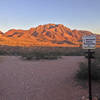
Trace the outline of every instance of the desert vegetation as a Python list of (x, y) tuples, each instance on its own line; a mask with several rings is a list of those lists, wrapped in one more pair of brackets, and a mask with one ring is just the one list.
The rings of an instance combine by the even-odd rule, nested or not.
[(62, 57), (60, 56), (81, 56), (83, 54), (81, 49), (79, 48), (75, 48), (61, 47), (16, 47), (4, 46), (0, 46), (0, 55), (4, 55), (7, 56), (5, 55), (16, 56), (20, 56), (25, 59), (30, 60), (35, 59), (39, 60), (40, 59), (57, 59)]
[[(31, 47), (26, 47), (10, 46), (0, 46), (0, 55), (4, 55), (7, 56), (5, 55), (14, 56), (20, 56), (25, 59), (30, 60), (35, 59), (39, 60), (40, 59), (57, 59), (62, 57), (60, 56), (84, 56), (86, 51), (87, 50), (84, 50), (80, 48), (76, 47), (77, 48), (73, 47), (41, 47), (37, 46), (33, 47), (35, 46)], [(96, 57), (96, 63), (98, 63), (100, 58), (99, 48), (98, 48), (94, 51), (96, 52), (95, 56), (96, 54), (95, 59)]]
[[(80, 65), (79, 70), (78, 70), (76, 75), (79, 80), (88, 80), (88, 67), (87, 63), (80, 63)], [(97, 81), (100, 80), (100, 67), (96, 64), (98, 63), (94, 62), (92, 64), (91, 70), (92, 74), (91, 72), (92, 77), (92, 81), (93, 80)]]
[[(98, 47), (95, 51), (94, 49), (95, 52), (94, 59), (92, 59), (92, 63), (91, 66), (92, 64), (91, 69), (92, 80), (97, 81), (99, 81), (100, 79), (100, 54), (99, 50), (100, 50)], [(78, 70), (76, 74), (76, 78), (80, 80), (88, 80), (88, 64), (85, 60), (85, 62), (81, 62)]]

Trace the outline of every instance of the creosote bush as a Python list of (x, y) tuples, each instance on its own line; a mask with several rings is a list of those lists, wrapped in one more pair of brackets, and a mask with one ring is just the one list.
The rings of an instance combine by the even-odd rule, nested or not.
[(22, 57), (27, 60), (32, 60), (33, 59), (37, 60), (44, 59), (50, 59), (48, 60), (52, 59), (56, 59), (60, 58), (60, 55), (55, 53), (56, 52), (30, 52), (22, 54)]
[[(88, 80), (88, 64), (86, 63), (80, 63), (79, 69), (76, 74), (77, 79), (82, 80)], [(100, 68), (99, 63), (98, 65), (96, 61), (92, 62), (91, 66), (92, 64), (91, 68), (91, 72), (92, 80), (98, 81), (99, 79), (100, 81)]]
[(22, 56), (24, 54), (22, 53), (26, 54), (29, 53), (27, 54), (31, 53), (36, 52), (40, 53), (38, 52), (43, 53), (55, 53), (56, 55), (67, 56), (81, 56), (83, 54), (81, 49), (79, 48), (77, 48), (73, 47), (75, 48), (71, 47), (38, 47), (40, 46), (36, 47), (16, 47), (4, 46), (0, 46), (0, 55), (7, 55), (16, 56), (14, 55), (18, 56)]

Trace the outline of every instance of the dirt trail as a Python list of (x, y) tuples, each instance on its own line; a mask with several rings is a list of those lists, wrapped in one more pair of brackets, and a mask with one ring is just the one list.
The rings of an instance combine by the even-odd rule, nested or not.
[(73, 57), (69, 56), (67, 57), (63, 57), (63, 59), (56, 60), (52, 60), (48, 61), (47, 60), (35, 61), (24, 61), (22, 60), (18, 57), (11, 56), (7, 56), (5, 57), (0, 57), (0, 100), (80, 100), (80, 97), (84, 95), (87, 95), (88, 91), (80, 86), (77, 86), (76, 83), (73, 78), (77, 69), (78, 69), (79, 62), (84, 61), (84, 57)]

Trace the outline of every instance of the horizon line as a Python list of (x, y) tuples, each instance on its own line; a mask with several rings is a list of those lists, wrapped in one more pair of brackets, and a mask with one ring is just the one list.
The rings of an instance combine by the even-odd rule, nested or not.
[[(26, 30), (26, 31), (32, 28), (35, 28), (41, 25), (46, 25), (50, 24), (59, 25), (59, 24), (52, 23), (47, 23), (49, 24), (40, 24), (36, 25), (33, 27), (30, 26), (30, 27), (26, 29), (24, 28), (20, 28), (14, 27), (16, 28), (10, 28), (6, 30), (0, 29), (1, 32), (5, 33), (9, 31), (10, 30)], [(70, 29), (73, 30), (83, 31), (87, 31), (92, 32), (94, 34), (100, 34), (100, 33), (91, 31), (86, 29), (86, 30), (85, 29), (81, 29), (71, 28), (68, 27), (64, 24), (60, 24), (61, 25), (65, 26), (65, 27)]]

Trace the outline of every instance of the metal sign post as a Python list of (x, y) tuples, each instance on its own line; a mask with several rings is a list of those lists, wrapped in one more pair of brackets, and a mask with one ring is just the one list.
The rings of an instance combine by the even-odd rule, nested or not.
[(89, 100), (92, 100), (92, 86), (91, 79), (92, 81), (91, 76), (91, 51), (92, 50), (88, 49), (88, 74), (89, 86)]
[(91, 70), (91, 59), (95, 57), (93, 57), (94, 52), (91, 51), (91, 49), (95, 49), (96, 47), (96, 37), (93, 35), (89, 36), (84, 36), (83, 39), (83, 49), (88, 49), (88, 52), (85, 52), (89, 55), (87, 56), (88, 60), (88, 78), (89, 92), (89, 100), (92, 100), (92, 83)]

